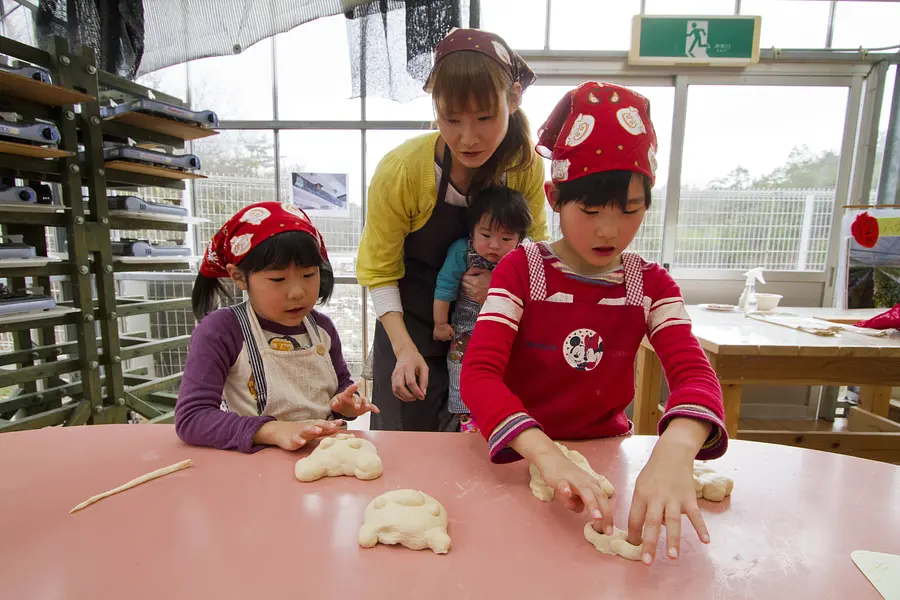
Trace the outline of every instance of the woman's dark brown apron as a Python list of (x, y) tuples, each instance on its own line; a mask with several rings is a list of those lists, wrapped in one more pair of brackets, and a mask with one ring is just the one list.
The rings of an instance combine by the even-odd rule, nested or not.
[(407, 331), (428, 365), (429, 379), (425, 399), (405, 402), (396, 397), (392, 390), (391, 378), (396, 362), (390, 341), (381, 323), (377, 322), (374, 343), (374, 375), (372, 400), (380, 409), (380, 414), (371, 414), (371, 430), (443, 431), (457, 431), (458, 425), (456, 417), (447, 410), (449, 379), (446, 360), (450, 342), (434, 341), (433, 301), (437, 276), (445, 260), (450, 246), (454, 241), (467, 236), (466, 208), (452, 205), (446, 202), (446, 193), (450, 182), (451, 154), (446, 145), (442, 163), (442, 174), (435, 207), (429, 219), (423, 227), (407, 236), (404, 247), (405, 276), (398, 283)]

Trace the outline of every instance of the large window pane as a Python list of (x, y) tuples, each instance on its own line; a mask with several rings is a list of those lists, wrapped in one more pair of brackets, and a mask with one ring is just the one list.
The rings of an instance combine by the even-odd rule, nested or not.
[(317, 19), (297, 27), (286, 33), (276, 36), (275, 41), (277, 69), (278, 101), (279, 118), (287, 120), (358, 120), (360, 116), (360, 99), (351, 99), (352, 91), (345, 16), (337, 15), (327, 18)]
[(761, 48), (825, 48), (830, 6), (830, 2), (801, 0), (742, 0), (741, 5), (741, 15), (762, 16), (762, 25), (760, 42)]
[(836, 8), (832, 48), (856, 48), (862, 46), (867, 48), (891, 46), (900, 44), (900, 3), (892, 2), (879, 2), (839, 1)]
[(846, 88), (718, 86), (691, 86), (689, 92), (680, 202), (678, 214), (675, 266), (690, 268), (744, 269), (760, 266), (779, 270), (824, 270), (848, 94)]
[(402, 120), (433, 121), (435, 117), (431, 95), (423, 92), (422, 95), (408, 102), (398, 102), (388, 99), (371, 97), (366, 99), (366, 119), (370, 121), (379, 120)]
[(358, 380), (361, 371), (363, 355), (362, 344), (362, 288), (355, 284), (336, 284), (331, 299), (325, 306), (316, 308), (331, 318), (334, 323), (342, 344), (343, 355), (351, 372), (351, 376)]
[(877, 196), (882, 168), (891, 108), (892, 108), (893, 94), (897, 73), (897, 66), (893, 65), (888, 70), (886, 78), (878, 129), (873, 177), (872, 182), (872, 192), (870, 200), (874, 203)]
[(272, 40), (270, 38), (257, 43), (236, 55), (209, 58), (193, 61), (189, 65), (189, 79), (192, 106), (198, 110), (215, 110), (220, 119), (237, 120), (268, 120), (273, 118), (273, 106), (272, 93), (273, 89), (272, 70)]
[(38, 45), (35, 34), (34, 25), (34, 13), (25, 5), (14, 0), (0, 0), (2, 4), (2, 13), (5, 17), (0, 20), (0, 35), (10, 38), (21, 43), (37, 47)]
[[(648, 98), (651, 105), (651, 116), (657, 133), (659, 145), (657, 179), (653, 192), (653, 203), (637, 236), (631, 246), (631, 250), (639, 253), (649, 260), (659, 260), (661, 251), (661, 242), (670, 151), (674, 93), (673, 88), (631, 86), (634, 90)], [(544, 86), (539, 85), (529, 88), (523, 97), (523, 109), (529, 117), (532, 131), (532, 138), (536, 143), (537, 131), (566, 92), (570, 90), (572, 86)], [(559, 219), (550, 209), (548, 204), (545, 209), (547, 213), (551, 239), (558, 239), (561, 234), (559, 228)], [(544, 159), (545, 179), (550, 180), (550, 161)]]
[(340, 276), (355, 276), (356, 254), (362, 229), (361, 208), (361, 136), (358, 130), (347, 131), (303, 130), (305, 131), (280, 131), (280, 150), (281, 200), (286, 203), (292, 201), (293, 174), (317, 174), (342, 176), (346, 198), (344, 207), (330, 210), (307, 210), (311, 219), (323, 235), (335, 275)]
[(149, 73), (137, 78), (136, 82), (153, 90), (159, 91), (176, 97), (182, 100), (186, 100), (187, 94), (187, 68), (185, 63), (168, 67)]
[(596, 0), (553, 0), (551, 4), (550, 39), (550, 48), (556, 50), (626, 50), (630, 48), (633, 16), (640, 13), (640, 0), (620, 0), (616, 2), (603, 2), (601, 8)]
[(716, 15), (729, 15), (734, 14), (735, 3), (728, 0), (646, 0), (645, 7), (645, 13), (649, 14), (672, 15), (693, 15), (697, 16)]
[[(508, 0), (481, 0), (481, 28), (499, 35), (514, 49), (544, 49), (544, 44), (546, 24), (546, 0), (515, 0), (514, 5)], [(553, 0), (554, 5), (560, 0)]]
[(258, 202), (276, 200), (274, 169), (274, 136), (272, 131), (226, 130), (218, 135), (193, 141), (193, 152), (201, 158), (202, 171), (209, 178), (194, 181), (196, 216), (211, 221), (198, 225), (201, 252), (212, 236), (228, 219), (245, 206)]

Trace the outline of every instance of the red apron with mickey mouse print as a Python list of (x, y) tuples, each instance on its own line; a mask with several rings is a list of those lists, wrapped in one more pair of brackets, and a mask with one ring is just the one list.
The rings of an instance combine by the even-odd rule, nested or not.
[(504, 379), (509, 389), (521, 399), (528, 413), (540, 423), (546, 433), (553, 439), (579, 439), (630, 434), (632, 425), (623, 411), (634, 397), (634, 367), (636, 354), (647, 329), (640, 256), (632, 253), (622, 254), (625, 274), (625, 297), (606, 299), (599, 304), (579, 300), (576, 294), (568, 293), (585, 284), (574, 283), (555, 269), (546, 268), (537, 243), (525, 246), (529, 269), (529, 294)]

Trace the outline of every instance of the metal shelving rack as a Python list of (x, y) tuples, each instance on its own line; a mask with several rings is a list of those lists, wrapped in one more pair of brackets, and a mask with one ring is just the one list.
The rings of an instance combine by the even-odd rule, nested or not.
[[(154, 271), (190, 268), (190, 260), (122, 262), (113, 258), (110, 241), (114, 230), (150, 229), (186, 232), (188, 219), (139, 217), (108, 210), (107, 190), (148, 186), (184, 190), (184, 179), (202, 177), (197, 175), (173, 178), (171, 172), (160, 173), (149, 167), (136, 172), (103, 162), (103, 137), (182, 148), (186, 140), (218, 133), (176, 124), (159, 118), (103, 120), (100, 115), (100, 90), (112, 91), (184, 105), (183, 101), (97, 69), (93, 50), (84, 47), (73, 53), (64, 39), (55, 38), (48, 53), (0, 36), (0, 53), (49, 69), (56, 86), (0, 72), (0, 109), (56, 123), (61, 133), (60, 151), (46, 154), (8, 144), (0, 147), (0, 176), (58, 184), (63, 205), (0, 206), (0, 224), (5, 235), (21, 235), (25, 243), (35, 247), (39, 256), (48, 256), (46, 227), (65, 227), (68, 253), (66, 260), (18, 268), (0, 265), (0, 277), (16, 288), (25, 287), (27, 279), (49, 291), (52, 276), (67, 278), (72, 297), (51, 311), (0, 316), (0, 333), (13, 333), (14, 351), (0, 355), (0, 387), (18, 385), (18, 394), (0, 402), (0, 432), (61, 425), (67, 426), (127, 422), (129, 409), (141, 414), (149, 423), (173, 421), (175, 395), (162, 391), (179, 383), (181, 373), (155, 380), (140, 372), (123, 372), (123, 361), (187, 345), (189, 336), (158, 340), (119, 334), (119, 319), (129, 316), (190, 307), (190, 298), (144, 301), (116, 297), (115, 272)], [(75, 332), (76, 342), (57, 341), (54, 326), (65, 325)], [(32, 331), (37, 330), (37, 344), (32, 339)]]

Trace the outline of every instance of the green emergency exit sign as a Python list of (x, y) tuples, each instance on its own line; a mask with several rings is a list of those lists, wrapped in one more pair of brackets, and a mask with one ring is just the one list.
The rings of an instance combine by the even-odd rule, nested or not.
[(678, 16), (636, 15), (633, 19), (632, 40), (628, 63), (639, 65), (662, 65), (687, 64), (725, 66), (742, 66), (758, 62), (761, 21), (760, 16), (702, 16), (692, 17)]

